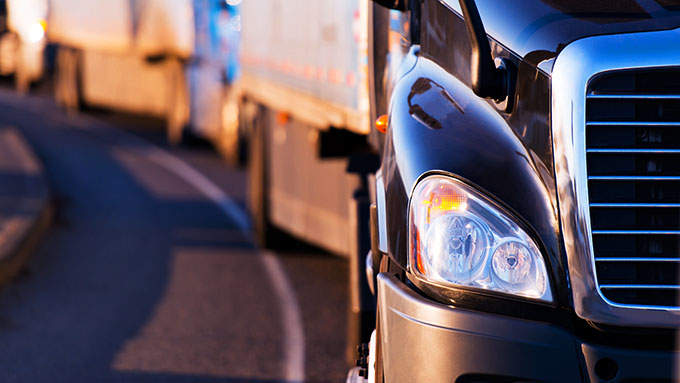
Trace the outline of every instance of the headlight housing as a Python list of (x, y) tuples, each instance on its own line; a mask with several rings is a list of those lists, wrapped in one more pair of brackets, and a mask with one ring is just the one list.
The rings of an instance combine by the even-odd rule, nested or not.
[(499, 292), (547, 302), (553, 301), (546, 266), (542, 255), (535, 243), (510, 216), (486, 197), (455, 178), (439, 175), (425, 177), (418, 183), (411, 197), (409, 218), (410, 236), (408, 267), (410, 273), (422, 281), (446, 287), (470, 287)]

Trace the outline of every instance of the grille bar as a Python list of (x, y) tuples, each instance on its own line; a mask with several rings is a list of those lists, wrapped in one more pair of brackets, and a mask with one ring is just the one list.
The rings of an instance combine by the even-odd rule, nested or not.
[(680, 181), (680, 176), (589, 176), (587, 180), (610, 181)]
[(591, 203), (590, 206), (592, 208), (680, 208), (680, 203), (626, 203)]
[(594, 235), (680, 235), (680, 230), (674, 230), (670, 231), (666, 230), (593, 230), (592, 233)]
[(656, 121), (588, 121), (585, 123), (589, 126), (614, 127), (652, 127), (650, 126), (659, 127), (680, 127), (680, 122)]
[(680, 95), (670, 94), (588, 94), (587, 97), (588, 100), (595, 99), (602, 99), (625, 100), (680, 100)]
[(587, 153), (600, 153), (607, 154), (611, 153), (622, 154), (648, 153), (657, 154), (673, 154), (680, 153), (680, 149), (658, 149), (644, 148), (634, 149), (618, 148), (614, 148), (602, 149), (599, 148), (595, 149), (587, 149)]
[(586, 159), (590, 215), (595, 273), (601, 294), (613, 303), (635, 307), (648, 306), (680, 308), (680, 87), (669, 87), (668, 78), (680, 78), (680, 68), (667, 68), (607, 72), (592, 79), (586, 95)]
[(600, 285), (600, 289), (626, 289), (647, 290), (680, 290), (680, 286), (674, 285)]
[(680, 262), (680, 258), (655, 258), (633, 257), (609, 257), (605, 258), (596, 258), (595, 261), (598, 262)]

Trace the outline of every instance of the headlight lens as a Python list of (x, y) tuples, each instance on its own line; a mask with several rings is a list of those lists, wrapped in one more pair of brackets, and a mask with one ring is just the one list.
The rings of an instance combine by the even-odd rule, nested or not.
[(534, 241), (504, 212), (484, 196), (454, 178), (437, 175), (426, 178), (419, 182), (413, 193), (410, 205), (410, 222), (409, 271), (418, 278), (434, 284), (448, 286), (464, 286), (496, 291), (551, 302), (552, 296), (544, 260)]

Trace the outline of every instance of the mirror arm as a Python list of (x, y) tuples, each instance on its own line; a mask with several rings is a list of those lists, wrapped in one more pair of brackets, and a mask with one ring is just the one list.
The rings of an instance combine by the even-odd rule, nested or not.
[(390, 9), (392, 9), (402, 11), (407, 11), (408, 9), (408, 0), (373, 0), (374, 2), (379, 4)]
[(468, 33), (472, 51), (471, 58), (471, 76), (472, 88), (477, 95), (484, 98), (491, 98), (497, 101), (502, 101), (508, 97), (508, 75), (503, 66), (497, 67), (494, 62), (489, 43), (480, 15), (474, 0), (459, 0)]

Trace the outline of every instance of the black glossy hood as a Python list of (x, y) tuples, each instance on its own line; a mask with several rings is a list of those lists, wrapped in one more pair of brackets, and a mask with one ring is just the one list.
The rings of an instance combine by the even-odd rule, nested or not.
[[(545, 60), (552, 59), (568, 43), (587, 36), (658, 30), (674, 29), (680, 27), (680, 0), (476, 0), (479, 10), (488, 33), (492, 38), (532, 64), (536, 65)], [(458, 0), (442, 0), (449, 6), (459, 10)]]

